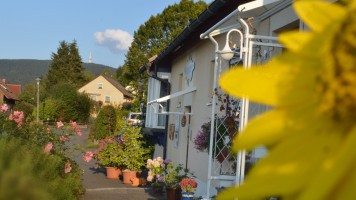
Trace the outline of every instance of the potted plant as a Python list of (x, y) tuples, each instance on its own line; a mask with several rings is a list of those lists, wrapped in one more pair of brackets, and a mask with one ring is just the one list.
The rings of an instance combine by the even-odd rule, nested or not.
[(182, 200), (186, 200), (193, 199), (194, 197), (194, 193), (195, 189), (197, 186), (198, 185), (194, 179), (186, 178), (180, 182), (180, 184), (182, 191)]
[(94, 156), (94, 159), (99, 163), (94, 166), (96, 168), (100, 167), (104, 167), (106, 168), (107, 176), (108, 179), (119, 179), (119, 175), (122, 175), (121, 169), (124, 168), (124, 158), (122, 154), (122, 150), (123, 144), (120, 140), (118, 141), (117, 142), (115, 138), (106, 138), (99, 141), (99, 148), (93, 152)]
[(123, 183), (138, 186), (139, 184), (139, 177), (141, 173), (141, 167), (145, 166), (147, 158), (149, 157), (150, 149), (144, 147), (145, 142), (142, 140), (143, 136), (140, 132), (141, 128), (129, 125), (128, 127), (122, 130), (122, 134), (120, 139), (123, 141), (122, 156), (123, 154), (124, 162), (126, 168), (123, 172)]
[(149, 170), (147, 180), (154, 183), (152, 184), (153, 190), (160, 186), (162, 188), (162, 182), (166, 185), (167, 200), (181, 200), (181, 191), (179, 183), (182, 179), (190, 177), (196, 177), (187, 169), (183, 169), (182, 165), (174, 166), (172, 161), (168, 158), (163, 161), (161, 157), (157, 157), (157, 158), (153, 160), (149, 159), (147, 161), (147, 167)]
[(164, 168), (164, 162), (162, 158), (160, 157), (155, 158), (157, 159), (148, 159), (147, 162), (147, 169), (149, 170), (148, 172), (147, 181), (151, 182), (152, 190), (154, 196), (159, 196), (163, 195), (163, 182), (162, 176)]

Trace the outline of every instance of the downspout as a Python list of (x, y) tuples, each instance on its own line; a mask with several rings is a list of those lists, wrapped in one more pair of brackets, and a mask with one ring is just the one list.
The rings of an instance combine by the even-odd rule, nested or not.
[[(163, 82), (167, 84), (168, 86), (168, 94), (170, 94), (171, 86), (170, 82), (166, 80), (159, 77), (157, 77), (156, 73), (150, 73), (150, 69), (152, 65), (153, 62), (149, 62), (145, 64), (147, 69), (146, 71), (148, 76), (157, 80), (161, 82)], [(167, 152), (167, 148), (168, 136), (167, 138), (168, 133), (168, 129), (169, 115), (166, 115), (165, 131), (164, 138), (163, 158), (165, 160), (166, 158)], [(167, 100), (167, 107), (166, 112), (170, 112), (169, 111), (170, 100)]]
[[(212, 101), (211, 124), (210, 131), (210, 138), (209, 157), (208, 173), (207, 186), (207, 199), (210, 199), (210, 194), (211, 176), (211, 172), (213, 147), (214, 133), (213, 135), (215, 120), (215, 108), (216, 96), (215, 92), (213, 92)], [(213, 89), (214, 91), (216, 87), (217, 89), (217, 79), (218, 59), (218, 44), (216, 40), (210, 35), (208, 35), (209, 39), (214, 43), (215, 49), (215, 53), (214, 70), (214, 74)]]

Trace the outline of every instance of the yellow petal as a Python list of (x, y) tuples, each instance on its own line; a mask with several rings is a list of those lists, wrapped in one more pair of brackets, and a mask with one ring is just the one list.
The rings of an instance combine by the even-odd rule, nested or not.
[(351, 200), (354, 200), (356, 196), (356, 189), (355, 191), (356, 183), (356, 160), (354, 157), (354, 162), (353, 166), (355, 166), (349, 171), (351, 172), (346, 173), (344, 177), (339, 183), (337, 187), (331, 193), (333, 194), (330, 194), (329, 199)]
[(261, 115), (249, 121), (246, 128), (244, 129), (242, 133), (237, 135), (232, 149), (233, 151), (244, 150), (250, 151), (257, 146), (262, 145), (268, 147), (273, 145), (291, 134), (296, 134), (300, 131), (309, 127), (313, 125), (308, 123), (304, 124), (305, 119), (309, 119), (310, 123), (321, 118), (318, 114), (313, 114), (304, 111), (308, 110), (312, 110), (316, 105), (309, 102), (293, 109), (275, 109)]
[(257, 146), (262, 145), (268, 146), (274, 144), (290, 133), (285, 130), (288, 123), (290, 123), (290, 119), (284, 110), (272, 110), (256, 118), (255, 118), (248, 122), (248, 125), (244, 131), (240, 134), (238, 134), (233, 145), (233, 151), (244, 150), (250, 151)]
[[(232, 197), (244, 199), (259, 199), (270, 196), (289, 196), (301, 190), (309, 181), (308, 177), (312, 177), (316, 173), (317, 173), (321, 163), (327, 157), (328, 153), (325, 149), (332, 151), (338, 148), (341, 140), (338, 134), (329, 135), (329, 127), (319, 122), (315, 122), (316, 127), (304, 130), (304, 132), (298, 134), (294, 134), (284, 140), (284, 142), (280, 144), (269, 152), (267, 156), (259, 161), (251, 170), (248, 174), (244, 184), (237, 188), (224, 191), (218, 195), (219, 199), (232, 199)], [(319, 133), (315, 134), (316, 129)]]
[[(334, 157), (331, 157), (323, 163), (323, 167), (317, 177), (311, 181), (307, 189), (302, 195), (300, 199), (302, 200), (313, 199), (315, 200), (320, 199), (325, 199), (331, 190), (338, 185), (342, 178), (348, 175), (347, 172), (352, 169), (356, 167), (354, 166), (355, 162), (356, 154), (355, 148), (356, 140), (356, 128), (354, 128), (351, 133), (349, 133), (344, 142), (340, 144), (339, 148), (335, 152)], [(330, 138), (334, 134), (330, 134)]]
[(286, 47), (289, 51), (296, 52), (303, 52), (305, 45), (307, 45), (310, 41), (314, 35), (312, 33), (308, 32), (290, 31), (292, 32), (289, 32), (283, 33), (279, 35), (279, 42), (286, 46)]
[(309, 1), (298, 1), (294, 3), (294, 7), (297, 14), (313, 31), (318, 32), (322, 31), (327, 26), (331, 23), (338, 23), (338, 22), (334, 20), (342, 20), (347, 14), (347, 10), (342, 7), (336, 4), (332, 4), (327, 2), (319, 1), (311, 1), (307, 0)]
[(236, 97), (246, 97), (255, 102), (276, 106), (289, 106), (299, 104), (305, 101), (310, 101), (310, 97), (314, 95), (315, 91), (315, 80), (316, 71), (320, 65), (318, 60), (310, 61), (307, 66), (302, 58), (295, 60), (295, 55), (288, 53), (283, 54), (283, 55), (273, 59), (269, 64), (259, 67), (254, 67), (247, 70), (236, 68), (230, 70), (223, 74), (219, 81), (220, 86), (228, 93)]

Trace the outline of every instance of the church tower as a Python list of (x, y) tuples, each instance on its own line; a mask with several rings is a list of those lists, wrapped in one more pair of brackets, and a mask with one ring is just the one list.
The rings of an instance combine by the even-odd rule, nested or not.
[(93, 62), (92, 61), (92, 56), (90, 51), (89, 59), (89, 63)]

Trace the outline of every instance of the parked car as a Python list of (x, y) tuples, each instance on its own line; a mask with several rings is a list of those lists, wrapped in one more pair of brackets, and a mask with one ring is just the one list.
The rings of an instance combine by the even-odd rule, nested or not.
[(128, 117), (126, 121), (128, 124), (139, 125), (143, 122), (139, 119), (142, 117), (142, 113), (140, 112), (141, 113), (130, 112)]

